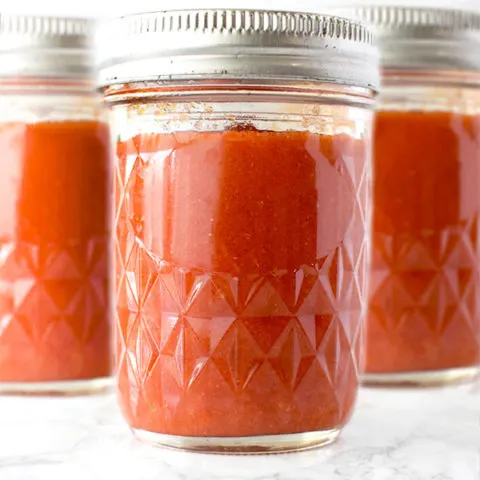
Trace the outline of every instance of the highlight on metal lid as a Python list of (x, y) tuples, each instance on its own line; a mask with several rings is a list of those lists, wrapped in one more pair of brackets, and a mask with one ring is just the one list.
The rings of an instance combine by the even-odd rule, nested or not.
[(8, 77), (57, 78), (94, 78), (95, 74), (94, 43), (96, 22), (92, 19), (27, 15), (21, 15), (0, 13), (0, 78)]
[(131, 15), (109, 21), (100, 29), (99, 40), (100, 83), (104, 86), (112, 84), (139, 81), (162, 81), (208, 77), (212, 78), (277, 78), (308, 79), (376, 89), (378, 85), (378, 54), (372, 34), (359, 22), (328, 15), (273, 11), (212, 9), (208, 10), (192, 10), (164, 11)]
[(366, 23), (378, 38), (382, 67), (393, 68), (463, 70), (480, 71), (480, 14), (465, 10), (392, 6), (366, 6), (333, 9), (332, 12), (341, 13), (351, 18)]

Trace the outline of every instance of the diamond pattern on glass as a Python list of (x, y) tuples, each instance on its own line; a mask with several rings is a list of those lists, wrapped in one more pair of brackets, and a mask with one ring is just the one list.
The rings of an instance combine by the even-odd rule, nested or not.
[[(382, 367), (386, 371), (409, 370), (408, 358), (416, 358), (414, 369), (426, 370), (459, 367), (477, 363), (480, 350), (480, 273), (478, 269), (478, 251), (476, 227), (478, 221), (475, 216), (462, 228), (445, 229), (440, 232), (427, 232), (420, 234), (399, 234), (395, 235), (375, 234), (369, 313), (369, 341), (371, 345), (388, 344), (390, 353)], [(452, 351), (452, 342), (461, 342), (463, 353)]]
[[(109, 360), (108, 352), (103, 351), (103, 346), (108, 345), (109, 328), (107, 318), (110, 307), (108, 273), (108, 255), (109, 241), (104, 239), (83, 242), (82, 247), (53, 245), (40, 248), (25, 242), (4, 242), (0, 247), (0, 381), (40, 381), (85, 378), (92, 378), (90, 372), (97, 365), (104, 365), (104, 376), (109, 374)], [(38, 372), (50, 372), (51, 378), (40, 378)], [(21, 371), (12, 369), (12, 365), (21, 365)], [(97, 352), (97, 344), (103, 345)]]
[[(271, 415), (284, 416), (279, 425), (300, 420), (319, 429), (335, 428), (344, 423), (350, 412), (356, 393), (362, 336), (362, 316), (365, 308), (366, 206), (368, 191), (368, 169), (363, 157), (347, 158), (337, 155), (331, 167), (344, 178), (346, 191), (351, 193), (352, 207), (343, 237), (327, 254), (295, 270), (281, 269), (265, 272), (235, 274), (176, 264), (168, 260), (172, 254), (164, 244), (170, 236), (170, 213), (164, 209), (172, 198), (157, 196), (152, 204), (153, 182), (165, 178), (176, 158), (171, 147), (165, 155), (160, 144), (170, 142), (168, 135), (155, 142), (156, 155), (142, 153), (152, 139), (148, 136), (121, 143), (117, 151), (117, 284), (118, 380), (124, 411), (133, 427), (179, 435), (228, 435), (233, 421), (236, 432), (247, 434), (261, 413), (253, 407), (262, 397), (264, 405), (269, 405), (270, 397), (283, 400), (271, 405)], [(228, 416), (228, 427), (211, 430), (207, 419)], [(276, 433), (273, 424), (267, 433)], [(157, 219), (167, 217), (163, 223)]]

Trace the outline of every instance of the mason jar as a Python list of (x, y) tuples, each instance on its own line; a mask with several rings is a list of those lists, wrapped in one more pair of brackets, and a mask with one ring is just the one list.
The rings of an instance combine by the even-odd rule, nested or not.
[(378, 34), (382, 67), (382, 85), (377, 109), (374, 141), (373, 240), (371, 283), (367, 329), (366, 381), (370, 383), (405, 383), (423, 385), (470, 379), (480, 373), (480, 56), (480, 14), (451, 10), (389, 7), (366, 7), (358, 10), (359, 17), (370, 24)]
[(371, 36), (359, 23), (318, 15), (242, 10), (196, 10), (152, 13), (124, 17), (107, 24), (100, 35), (101, 79), (116, 143), (116, 315), (117, 379), (121, 409), (137, 437), (148, 442), (186, 449), (219, 452), (259, 452), (299, 450), (333, 442), (351, 415), (357, 392), (365, 297), (369, 215), (370, 143), (373, 92), (377, 86), (377, 57)]
[(2, 14), (0, 18), (0, 199), (2, 206), (0, 210), (0, 393), (75, 393), (95, 391), (107, 386), (111, 372), (111, 345), (112, 299), (110, 281), (113, 268), (113, 246), (111, 242), (113, 215), (113, 183), (110, 134), (101, 96), (95, 92), (95, 76), (92, 51), (93, 23), (87, 20)]

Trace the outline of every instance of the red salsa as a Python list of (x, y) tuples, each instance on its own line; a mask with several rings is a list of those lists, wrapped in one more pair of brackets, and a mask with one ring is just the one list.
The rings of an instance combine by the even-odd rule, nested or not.
[(67, 121), (29, 124), (19, 123), (0, 124), (0, 199), (2, 206), (0, 210), (0, 382), (53, 382), (90, 379), (109, 376), (111, 368), (110, 327), (111, 296), (110, 291), (111, 180), (110, 139), (107, 125), (93, 121)]
[(479, 235), (480, 193), (480, 117), (443, 112), (396, 112), (382, 111), (377, 114), (376, 125), (374, 167), (373, 255), (368, 323), (367, 373), (395, 373), (446, 370), (480, 365), (480, 239)]
[(121, 404), (125, 415), (134, 429), (181, 436), (230, 437), (295, 433), (335, 429), (343, 426), (351, 415), (358, 385), (358, 366), (364, 300), (366, 241), (365, 213), (368, 185), (368, 167), (365, 143), (345, 134), (331, 136), (304, 132), (258, 131), (245, 127), (223, 132), (178, 132), (174, 134), (141, 134), (117, 143), (117, 211), (118, 377)]

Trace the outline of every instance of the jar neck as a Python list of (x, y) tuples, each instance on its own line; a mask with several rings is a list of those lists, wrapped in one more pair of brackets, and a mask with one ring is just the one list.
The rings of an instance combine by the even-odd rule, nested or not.
[(452, 70), (421, 70), (409, 69), (383, 68), (382, 73), (382, 82), (383, 86), (421, 86), (421, 85), (438, 87), (473, 88), (480, 88), (480, 71)]
[(397, 110), (444, 111), (471, 114), (478, 114), (480, 110), (480, 72), (454, 71), (416, 71), (385, 69), (382, 75), (382, 84), (377, 109), (382, 110)]
[(362, 138), (371, 120), (374, 96), (371, 90), (353, 88), (344, 85), (307, 82), (302, 83), (270, 82), (251, 79), (240, 82), (236, 80), (214, 82), (210, 80), (182, 83), (139, 82), (108, 87), (104, 90), (106, 102), (109, 107), (113, 131), (122, 132), (122, 138), (127, 139), (139, 134), (151, 133), (223, 131), (241, 128), (251, 128), (261, 131), (306, 131), (322, 134), (346, 133), (355, 138)]
[(373, 106), (374, 91), (361, 87), (353, 87), (335, 83), (329, 83), (280, 79), (199, 79), (195, 81), (181, 82), (137, 82), (126, 84), (114, 84), (103, 89), (106, 101), (110, 104), (140, 102), (153, 100), (160, 103), (217, 102), (245, 102), (256, 101), (260, 102), (305, 103), (327, 103), (352, 104), (369, 107)]
[(105, 120), (105, 116), (102, 97), (96, 89), (93, 80), (74, 79), (16, 78), (0, 78), (0, 122), (13, 121), (29, 122), (72, 120)]
[(47, 94), (65, 94), (70, 92), (73, 94), (88, 94), (96, 91), (94, 79), (74, 78), (53, 78), (31, 77), (0, 77), (0, 91), (4, 94), (21, 92), (25, 94), (37, 94), (40, 92)]

